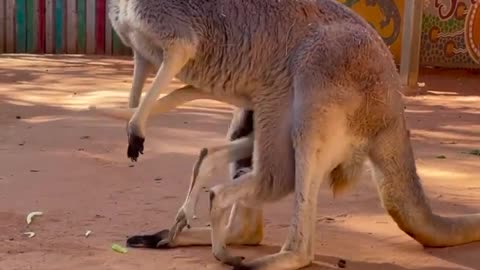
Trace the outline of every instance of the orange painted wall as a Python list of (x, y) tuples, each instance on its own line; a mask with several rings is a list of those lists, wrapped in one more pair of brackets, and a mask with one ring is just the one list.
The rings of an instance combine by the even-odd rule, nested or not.
[(404, 0), (338, 0), (339, 2), (348, 6), (372, 25), (382, 37), (389, 47), (397, 63), (399, 63), (401, 51), (401, 42), (402, 20), (404, 9)]

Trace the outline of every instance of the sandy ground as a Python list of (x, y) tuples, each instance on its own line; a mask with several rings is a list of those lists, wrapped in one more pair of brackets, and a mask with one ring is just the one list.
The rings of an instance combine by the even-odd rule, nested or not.
[[(114, 253), (109, 247), (114, 243), (124, 244), (127, 235), (150, 232), (169, 227), (185, 195), (188, 185), (191, 167), (201, 146), (220, 142), (224, 138), (231, 115), (230, 107), (220, 103), (199, 101), (157, 118), (151, 123), (145, 154), (134, 166), (126, 157), (125, 122), (95, 116), (83, 110), (88, 104), (126, 106), (132, 66), (130, 59), (107, 59), (77, 57), (38, 57), (26, 55), (12, 56), (4, 55), (0, 59), (0, 270), (113, 269), (228, 269), (213, 258), (208, 247), (183, 248), (168, 250), (146, 250), (130, 249), (127, 254)], [(416, 97), (407, 97), (407, 113), (420, 175), (435, 211), (443, 214), (480, 213), (480, 157), (464, 153), (480, 147), (480, 78), (479, 73), (426, 70), (420, 80), (427, 84)], [(386, 269), (398, 270), (409, 269), (480, 269), (480, 243), (441, 249), (424, 249), (398, 229), (381, 207), (374, 186), (366, 176), (356, 188), (344, 196), (335, 199), (325, 187), (321, 192), (318, 213), (315, 264), (308, 269), (336, 269), (338, 259), (345, 259), (347, 268), (363, 270)], [(261, 247), (235, 247), (235, 252), (244, 254), (249, 259), (275, 252), (280, 248), (287, 231), (292, 208), (292, 197), (266, 207), (266, 237)], [(197, 225), (206, 224), (207, 196), (203, 196)], [(44, 211), (43, 215), (27, 226), (25, 218), (30, 211)], [(226, 180), (226, 170), (216, 174), (215, 182)], [(22, 234), (33, 230), (37, 235), (31, 239)], [(87, 239), (84, 235), (88, 229), (93, 232)]]

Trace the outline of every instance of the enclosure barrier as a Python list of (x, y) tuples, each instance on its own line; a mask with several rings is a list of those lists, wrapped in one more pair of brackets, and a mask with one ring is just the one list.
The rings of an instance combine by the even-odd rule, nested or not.
[[(132, 54), (130, 49), (125, 47), (114, 32), (106, 16), (107, 0), (0, 0), (0, 53), (34, 53), (124, 55)], [(355, 11), (368, 21), (378, 32), (389, 47), (398, 64), (402, 58), (402, 37), (404, 21), (405, 4), (412, 2), (416, 9), (422, 9), (422, 14), (418, 20), (421, 25), (420, 36), (419, 58), (415, 61), (424, 66), (432, 66), (462, 68), (480, 68), (480, 0), (337, 0)], [(411, 51), (416, 48), (404, 48), (403, 50)], [(407, 40), (406, 44), (412, 44)]]
[(113, 30), (107, 16), (107, 0), (0, 0), (0, 53), (17, 53), (80, 54), (121, 55), (126, 55), (131, 53), (129, 48), (125, 47)]

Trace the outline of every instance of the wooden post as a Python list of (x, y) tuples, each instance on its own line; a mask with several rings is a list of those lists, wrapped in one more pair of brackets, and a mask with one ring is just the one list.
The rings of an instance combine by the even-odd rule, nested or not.
[(105, 8), (106, 15), (105, 16), (105, 54), (108, 55), (112, 55), (112, 27), (111, 22), (108, 16), (108, 9), (109, 1), (111, 0), (107, 0), (106, 5), (107, 8)]
[(5, 52), (10, 53), (14, 53), (15, 51), (15, 34), (16, 30), (15, 19), (15, 4), (16, 6), (15, 0), (7, 0), (6, 5), (5, 11), (6, 15), (6, 19), (5, 28), (6, 26), (5, 34), (5, 38), (6, 48)]
[(65, 10), (66, 18), (66, 50), (68, 54), (73, 54), (77, 53), (77, 1), (75, 0), (67, 0), (66, 3), (66, 12)]
[(85, 54), (86, 50), (86, 0), (78, 0), (77, 3), (77, 12), (78, 16), (77, 23), (77, 37), (78, 35), (77, 42), (77, 49), (78, 53), (83, 54)]
[(53, 54), (55, 50), (55, 32), (54, 15), (54, 11), (55, 1), (53, 0), (45, 0), (45, 52), (48, 54)]
[(86, 50), (86, 54), (90, 55), (91, 54), (95, 54), (96, 43), (95, 34), (95, 25), (96, 9), (96, 5), (95, 0), (86, 0)]
[(37, 53), (41, 54), (45, 53), (46, 39), (46, 27), (45, 29), (46, 23), (45, 19), (46, 11), (46, 0), (38, 0), (37, 11), (36, 10), (38, 20), (37, 31)]
[(0, 0), (0, 54), (4, 52), (5, 50), (5, 28), (6, 22), (5, 24), (6, 19), (5, 15), (6, 1), (4, 0)]
[(418, 79), (421, 38), (423, 7), (423, 0), (406, 0), (404, 8), (402, 42), (400, 68), (400, 76), (403, 84), (409, 87), (413, 87), (416, 86)]
[(26, 6), (26, 31), (25, 29), (26, 35), (26, 53), (36, 53), (37, 49), (38, 21), (38, 15), (37, 10), (38, 0), (28, 0), (25, 2)]
[(27, 24), (26, 17), (26, 0), (16, 0), (15, 12), (16, 28), (15, 34), (16, 39), (15, 43), (16, 49), (15, 53), (26, 53), (26, 43), (27, 39), (26, 32), (26, 22)]
[(65, 54), (66, 52), (66, 28), (65, 21), (66, 23), (65, 16), (66, 4), (65, 0), (55, 0), (54, 18), (55, 22), (55, 36), (54, 34), (55, 42), (55, 53), (58, 54)]
[(95, 28), (96, 46), (95, 53), (99, 55), (104, 55), (105, 53), (105, 32), (106, 28), (105, 28), (106, 6), (106, 1), (104, 0), (96, 0), (96, 13)]

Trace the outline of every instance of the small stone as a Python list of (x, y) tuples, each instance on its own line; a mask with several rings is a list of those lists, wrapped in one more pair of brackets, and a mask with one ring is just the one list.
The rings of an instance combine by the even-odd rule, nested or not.
[(133, 168), (135, 166), (132, 164), (128, 166), (131, 168)]
[(33, 169), (29, 171), (35, 173), (39, 172), (39, 170), (35, 170)]
[(19, 116), (16, 116), (16, 119), (21, 119), (23, 117)]
[(161, 181), (164, 180), (160, 177), (158, 177), (153, 180), (157, 181)]
[(80, 139), (90, 139), (90, 136), (86, 135), (87, 136), (81, 136)]
[(337, 266), (340, 268), (346, 268), (346, 261), (344, 259), (340, 259), (337, 263)]

